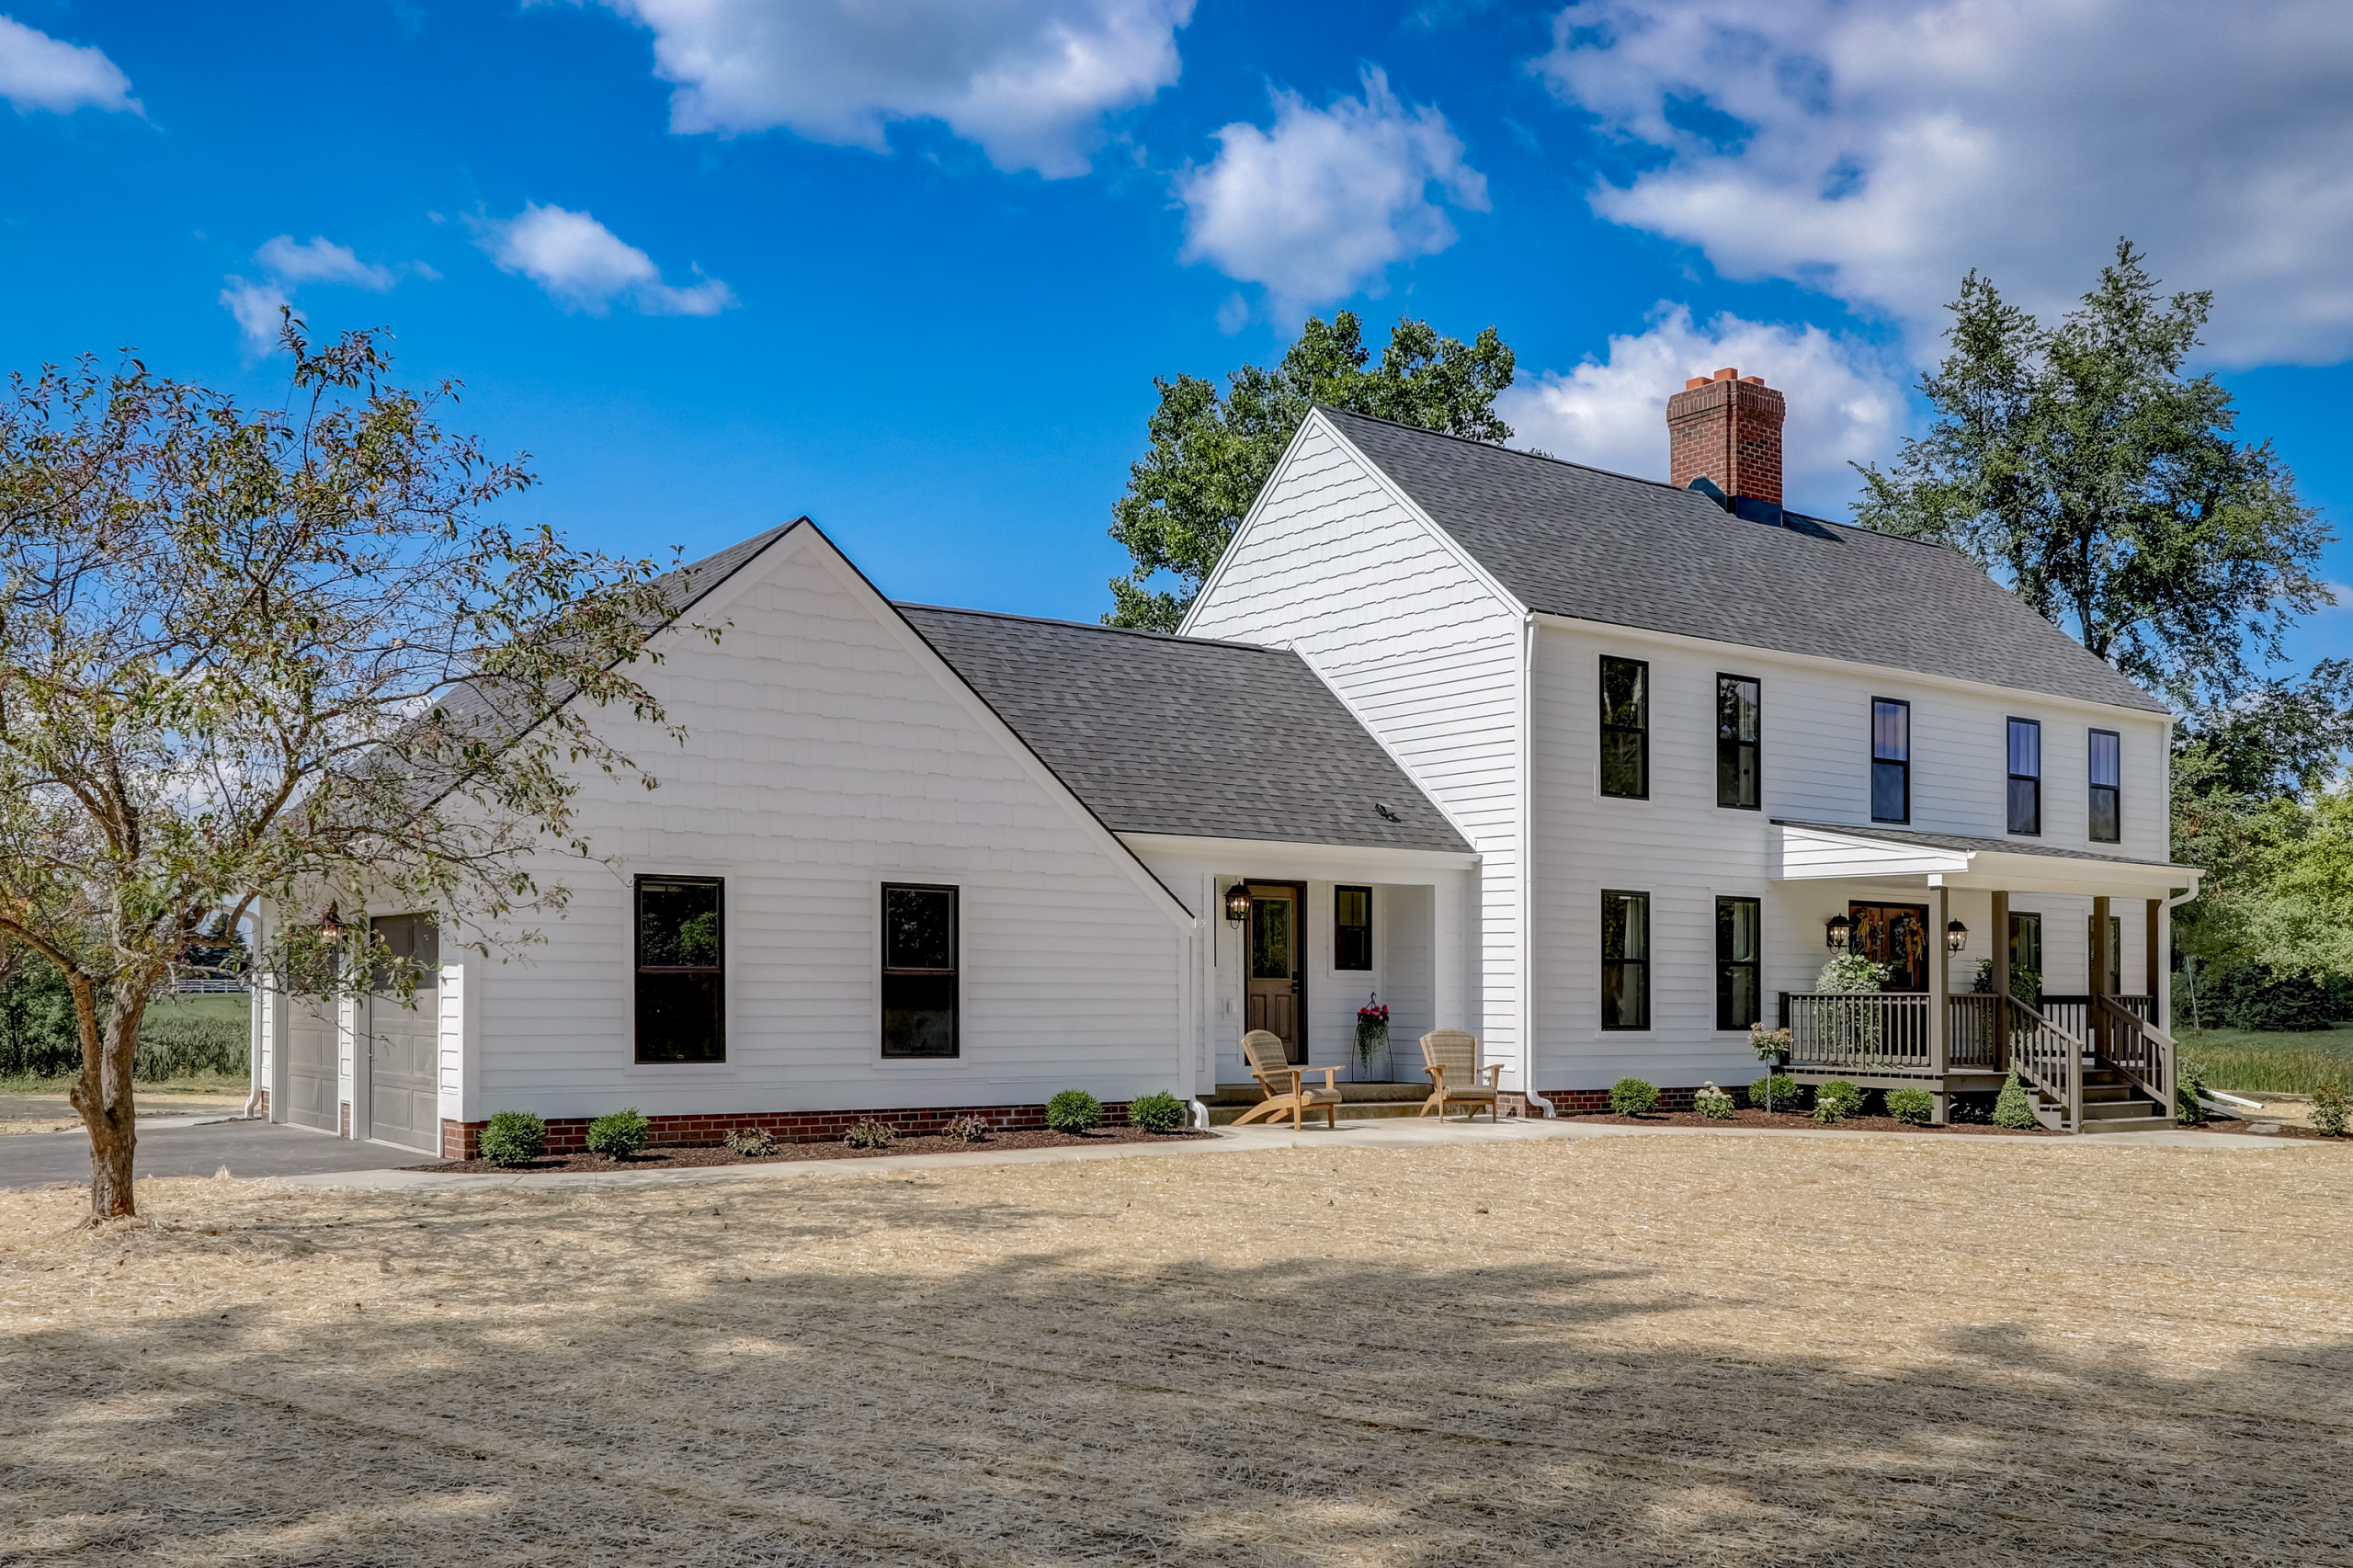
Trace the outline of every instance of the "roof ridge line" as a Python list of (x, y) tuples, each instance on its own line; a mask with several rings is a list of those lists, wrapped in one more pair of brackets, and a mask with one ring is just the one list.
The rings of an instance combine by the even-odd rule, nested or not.
[(910, 601), (891, 601), (895, 609), (927, 611), (945, 614), (985, 617), (998, 619), (1137, 637), (1169, 643), (1230, 648), (1273, 654), (1296, 656), (1294, 650), (1227, 639), (1214, 639), (1068, 619), (965, 607), (944, 606)]
[(1676, 494), (1695, 494), (1687, 487), (1677, 487), (1668, 481), (1659, 481), (1607, 469), (1543, 452), (1525, 449), (1406, 423), (1318, 402), (1312, 407), (1371, 422), (1416, 435), (1430, 437), (1485, 450), (1495, 451), (1661, 489)]

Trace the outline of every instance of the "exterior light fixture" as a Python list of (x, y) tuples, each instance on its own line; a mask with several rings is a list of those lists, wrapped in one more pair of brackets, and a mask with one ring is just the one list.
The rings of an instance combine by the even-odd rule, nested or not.
[(1946, 928), (1946, 941), (1949, 952), (1961, 953), (1966, 947), (1968, 933), (1966, 926), (1957, 918), (1949, 923)]
[(336, 904), (331, 903), (329, 909), (320, 920), (318, 929), (323, 938), (330, 944), (340, 943), (345, 933)]
[(1825, 945), (1830, 950), (1843, 952), (1848, 949), (1853, 923), (1846, 914), (1838, 914), (1831, 917), (1825, 926)]
[(1238, 923), (1246, 919), (1250, 913), (1251, 900), (1247, 888), (1238, 882), (1229, 888), (1224, 894), (1224, 916), (1231, 922)]

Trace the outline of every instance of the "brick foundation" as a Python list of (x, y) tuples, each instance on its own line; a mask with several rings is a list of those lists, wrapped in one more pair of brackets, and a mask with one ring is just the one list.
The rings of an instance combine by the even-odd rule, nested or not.
[[(961, 1106), (790, 1112), (699, 1113), (650, 1116), (651, 1145), (716, 1146), (732, 1131), (763, 1129), (781, 1142), (828, 1142), (841, 1140), (854, 1124), (870, 1117), (906, 1137), (936, 1133), (959, 1116), (974, 1116), (997, 1131), (1037, 1130), (1045, 1126), (1043, 1104)], [(478, 1157), (480, 1134), (487, 1122), (463, 1122), (444, 1119), (440, 1123), (440, 1154), (444, 1159), (463, 1160)], [(588, 1117), (548, 1119), (546, 1152), (556, 1156), (585, 1152)], [(1105, 1125), (1126, 1125), (1126, 1103), (1110, 1102), (1104, 1105)]]
[(266, 1121), (269, 1119), (270, 1098), (269, 1091), (265, 1089), (259, 1092), (257, 1103), (260, 1119)]
[(339, 1102), (339, 1124), (338, 1136), (347, 1140), (352, 1137), (351, 1119), (351, 1106), (348, 1101)]
[[(1609, 1092), (1607, 1088), (1569, 1090), (1563, 1089), (1541, 1091), (1563, 1115), (1607, 1113), (1610, 1110)], [(1694, 1098), (1701, 1085), (1685, 1087), (1664, 1087), (1660, 1089), (1657, 1108), (1664, 1111), (1687, 1111), (1694, 1108)], [(1728, 1085), (1731, 1092), (1738, 1094), (1743, 1085)]]

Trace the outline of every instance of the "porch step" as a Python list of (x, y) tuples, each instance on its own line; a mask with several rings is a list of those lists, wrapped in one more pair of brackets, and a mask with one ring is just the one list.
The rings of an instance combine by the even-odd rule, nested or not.
[[(2141, 1132), (2167, 1131), (2176, 1126), (2171, 1117), (2147, 1115), (2094, 1119), (2087, 1114), (2083, 1130), (2086, 1133)], [(2142, 1108), (2147, 1109), (2149, 1101), (2139, 1102)]]

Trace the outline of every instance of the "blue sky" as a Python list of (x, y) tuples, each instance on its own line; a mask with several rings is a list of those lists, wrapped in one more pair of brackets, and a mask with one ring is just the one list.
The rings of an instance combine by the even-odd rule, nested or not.
[[(2353, 336), (2353, 11), (2333, 3), (2216, 7), (2199, 0), (1585, 1), (1566, 8), (1439, 1), (1244, 7), (1214, 0), (661, 0), (466, 6), (415, 0), (204, 6), (0, 0), (0, 363), (15, 368), (131, 346), (163, 371), (277, 397), (285, 368), (241, 326), (289, 299), (317, 330), (390, 326), (406, 378), (466, 382), (455, 421), (531, 460), (543, 483), (513, 511), (618, 551), (699, 553), (805, 511), (895, 597), (1092, 619), (1123, 556), (1103, 532), (1154, 400), (1152, 377), (1275, 357), (1308, 311), (1356, 308), (1380, 329), (1405, 312), (1461, 336), (1495, 324), (1520, 358), (1506, 411), (1525, 441), (1566, 457), (1664, 476), (1662, 402), (1684, 376), (1734, 363), (1790, 392), (1791, 503), (1845, 516), (1847, 459), (1883, 459), (1919, 414), (1908, 392), (1961, 271), (1978, 266), (2028, 304), (2059, 309), (2128, 233), (2170, 284), (2218, 291), (2208, 358), (2238, 392), (2248, 434), (2272, 436), (2342, 532), (2353, 512), (2341, 390)], [(2300, 656), (2349, 651), (2350, 608), (2306, 623)], [(2327, 574), (2353, 582), (2353, 546), (2336, 546)]]

